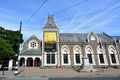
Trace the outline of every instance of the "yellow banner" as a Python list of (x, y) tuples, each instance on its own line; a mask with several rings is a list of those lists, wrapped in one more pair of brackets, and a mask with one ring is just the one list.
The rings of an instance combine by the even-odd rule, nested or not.
[(57, 37), (56, 32), (44, 32), (44, 41), (47, 42), (56, 42), (57, 38), (56, 39), (56, 35)]

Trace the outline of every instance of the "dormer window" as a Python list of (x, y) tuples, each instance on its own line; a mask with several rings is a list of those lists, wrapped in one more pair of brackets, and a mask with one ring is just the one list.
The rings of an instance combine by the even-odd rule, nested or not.
[(91, 38), (91, 40), (95, 40), (95, 36), (92, 35)]

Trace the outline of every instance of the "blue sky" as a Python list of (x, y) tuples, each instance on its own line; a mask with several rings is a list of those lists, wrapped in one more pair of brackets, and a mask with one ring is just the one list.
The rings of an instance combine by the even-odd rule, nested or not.
[(28, 39), (32, 34), (36, 35), (40, 40), (42, 37), (42, 28), (44, 25), (49, 14), (50, 15), (54, 15), (55, 22), (61, 33), (90, 33), (88, 32), (93, 31), (96, 33), (100, 33), (104, 32), (110, 35), (116, 36), (120, 36), (120, 0), (47, 0), (46, 2), (28, 22), (27, 21), (30, 17), (41, 5), (45, 0), (0, 0), (0, 26), (4, 27), (6, 29), (14, 30), (18, 30), (20, 21), (24, 22), (23, 23), (22, 29), (23, 37), (25, 40)]

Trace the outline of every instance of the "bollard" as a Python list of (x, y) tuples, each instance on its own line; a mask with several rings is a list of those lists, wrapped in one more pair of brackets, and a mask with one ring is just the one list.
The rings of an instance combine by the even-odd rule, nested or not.
[(15, 71), (14, 75), (18, 75), (18, 67), (16, 65), (15, 70)]
[(3, 71), (2, 75), (4, 75), (4, 69), (3, 67)]
[(18, 75), (18, 62), (16, 62), (16, 65), (14, 69), (15, 69), (14, 75)]
[(5, 69), (8, 69), (8, 67), (3, 67), (3, 71), (2, 75), (4, 75)]

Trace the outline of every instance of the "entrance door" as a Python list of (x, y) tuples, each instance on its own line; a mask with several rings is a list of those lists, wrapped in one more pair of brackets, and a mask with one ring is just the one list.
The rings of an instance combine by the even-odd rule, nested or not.
[(33, 60), (32, 58), (27, 58), (27, 65), (28, 67), (32, 67), (33, 65), (32, 66)]
[(35, 65), (36, 67), (40, 67), (41, 66), (41, 62), (40, 58), (35, 58)]
[(23, 66), (25, 63), (25, 58), (20, 58), (20, 66)]

